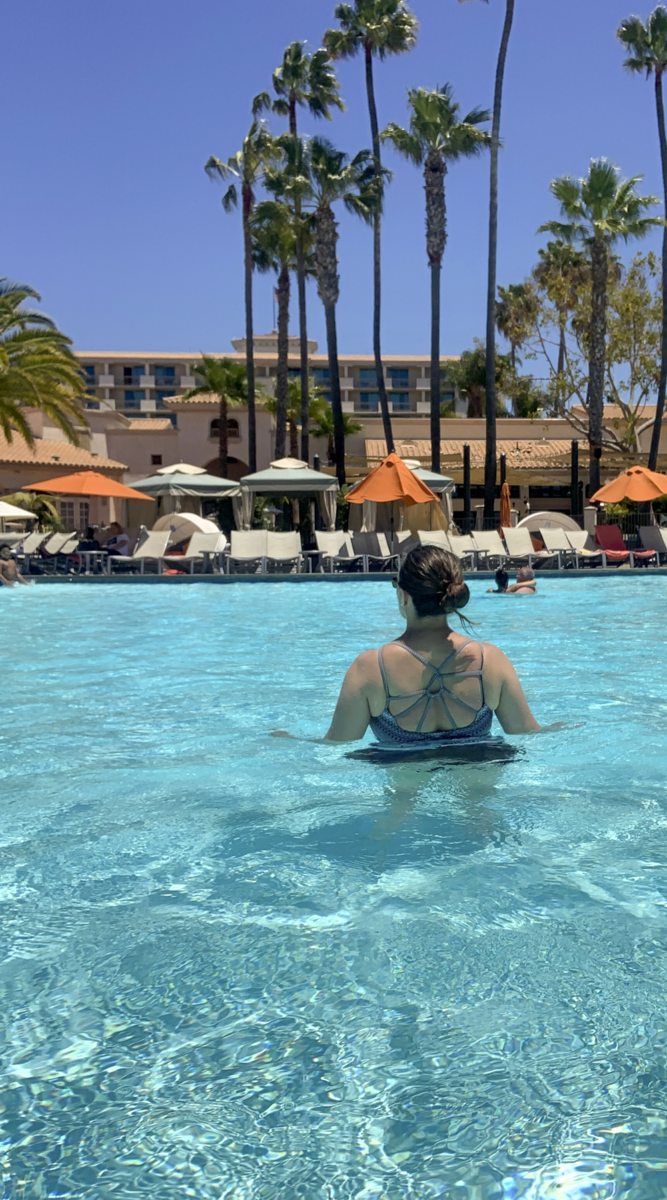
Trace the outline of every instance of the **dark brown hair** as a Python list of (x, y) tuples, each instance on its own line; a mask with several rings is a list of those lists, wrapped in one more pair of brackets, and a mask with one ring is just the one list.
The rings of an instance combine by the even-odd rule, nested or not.
[(456, 613), (465, 621), (459, 610), (466, 606), (470, 597), (469, 589), (464, 580), (460, 560), (453, 554), (433, 545), (418, 545), (408, 553), (401, 566), (398, 577), (398, 584), (412, 599), (419, 618)]

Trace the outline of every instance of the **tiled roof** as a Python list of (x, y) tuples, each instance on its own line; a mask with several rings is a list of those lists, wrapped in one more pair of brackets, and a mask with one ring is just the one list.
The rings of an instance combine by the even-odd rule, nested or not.
[(169, 431), (174, 429), (172, 422), (169, 418), (147, 418), (143, 419), (129, 420), (126, 427), (128, 431), (137, 432), (148, 432)]
[(167, 407), (172, 408), (178, 408), (187, 407), (191, 408), (204, 407), (219, 407), (220, 399), (216, 394), (210, 393), (203, 393), (198, 395), (190, 397), (180, 396), (165, 397), (164, 402)]
[(64, 441), (41, 438), (35, 440), (34, 448), (29, 447), (24, 438), (15, 432), (10, 443), (0, 431), (0, 465), (15, 463), (23, 465), (37, 465), (88, 468), (100, 471), (123, 471), (127, 469), (125, 465), (100, 455), (95, 455), (83, 448), (74, 446)]
[[(565, 466), (569, 464), (571, 449), (570, 441), (558, 439), (540, 439), (542, 440), (497, 441), (497, 455), (506, 454), (508, 468), (531, 468)], [(431, 447), (429, 440), (395, 441), (396, 453), (401, 457), (419, 459), (423, 465), (430, 465)], [(443, 470), (448, 466), (454, 467), (462, 465), (464, 440), (441, 440), (441, 462)], [(384, 440), (367, 439), (365, 443), (366, 455), (369, 465), (381, 460), (386, 455), (386, 444)], [(472, 469), (483, 468), (485, 457), (485, 439), (469, 440), (471, 464)]]

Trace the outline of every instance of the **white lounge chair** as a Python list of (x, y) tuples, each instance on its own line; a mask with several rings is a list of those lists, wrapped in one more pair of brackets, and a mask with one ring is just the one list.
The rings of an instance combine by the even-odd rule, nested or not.
[(502, 532), (512, 563), (525, 563), (532, 567), (534, 561), (542, 562), (557, 559), (557, 554), (546, 551), (536, 551), (533, 545), (531, 537), (527, 528), (517, 528), (503, 527)]
[(437, 546), (446, 551), (451, 553), (452, 549), (448, 533), (442, 530), (417, 530), (417, 536), (421, 545), (432, 545)]
[(119, 555), (109, 555), (108, 562), (109, 571), (114, 567), (123, 566), (133, 571), (138, 564), (140, 573), (144, 575), (146, 562), (155, 562), (157, 573), (161, 575), (163, 561), (168, 544), (172, 535), (171, 530), (165, 531), (149, 531), (137, 542), (131, 556)]
[(476, 551), (483, 556), (485, 567), (490, 568), (490, 559), (498, 559), (498, 566), (502, 566), (505, 561), (509, 556), (507, 549), (496, 530), (487, 531), (477, 530), (471, 535)]
[(45, 532), (38, 532), (33, 531), (26, 536), (17, 552), (16, 556), (18, 561), (22, 564), (22, 568), (29, 573), (31, 557), (36, 554), (39, 549), (47, 539), (49, 535)]
[(321, 565), (323, 570), (327, 570), (327, 562), (329, 572), (333, 574), (336, 564), (343, 564), (348, 567), (353, 567), (362, 562), (362, 556), (354, 553), (351, 536), (346, 531), (334, 531), (328, 532), (316, 531), (315, 537)]
[(592, 565), (596, 559), (596, 566), (599, 562), (604, 567), (608, 566), (605, 552), (596, 546), (587, 530), (572, 531), (566, 530), (566, 536), (574, 552), (576, 568), (580, 568), (580, 559)]
[(202, 563), (205, 570), (210, 557), (217, 558), (218, 568), (222, 570), (224, 553), (227, 547), (227, 542), (223, 533), (204, 533), (197, 530), (191, 537), (185, 553), (181, 555), (164, 555), (164, 561), (171, 567), (178, 568), (180, 564), (185, 568), (189, 568), (190, 574), (194, 574), (195, 564)]
[(660, 555), (667, 556), (667, 531), (659, 526), (655, 525), (639, 526), (639, 534), (643, 549), (655, 552), (658, 564), (660, 566)]
[(574, 552), (571, 545), (568, 540), (566, 530), (556, 526), (549, 528), (540, 528), (539, 533), (548, 551), (557, 555), (558, 559), (558, 568), (562, 570), (564, 557), (566, 563), (574, 561)]
[(76, 547), (80, 539), (79, 534), (69, 531), (52, 534), (40, 548), (40, 561), (45, 570), (57, 573), (59, 556), (70, 554)]
[(473, 538), (471, 535), (449, 535), (449, 539), (451, 551), (457, 557), (463, 561), (468, 560), (469, 565), (472, 569), (476, 569), (478, 551)]
[(394, 541), (399, 557), (399, 561), (409, 553), (419, 543), (417, 539), (410, 530), (405, 530), (394, 533)]
[(385, 533), (379, 532), (356, 532), (351, 535), (354, 554), (361, 556), (363, 561), (363, 572), (368, 573), (371, 568), (371, 563), (378, 564), (380, 570), (386, 567), (398, 569), (399, 553), (391, 554)]
[(301, 573), (303, 565), (303, 555), (301, 541), (298, 531), (289, 531), (281, 532), (267, 531), (267, 547), (265, 561), (265, 570), (271, 565), (284, 567), (289, 566), (295, 569), (295, 573)]
[(266, 569), (266, 559), (268, 551), (268, 530), (246, 530), (244, 531), (231, 531), (231, 548), (228, 558), (228, 569), (231, 573), (232, 564), (241, 563), (249, 574), (264, 573)]

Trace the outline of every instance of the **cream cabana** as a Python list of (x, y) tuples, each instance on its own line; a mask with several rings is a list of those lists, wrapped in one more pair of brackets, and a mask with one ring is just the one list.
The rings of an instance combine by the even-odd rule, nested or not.
[(238, 529), (250, 529), (254, 509), (256, 495), (273, 495), (294, 498), (310, 497), (317, 500), (321, 515), (329, 531), (335, 529), (338, 488), (337, 480), (328, 474), (310, 469), (304, 461), (290, 458), (272, 461), (269, 468), (243, 477), (240, 482), (240, 496), (233, 499), (235, 519)]

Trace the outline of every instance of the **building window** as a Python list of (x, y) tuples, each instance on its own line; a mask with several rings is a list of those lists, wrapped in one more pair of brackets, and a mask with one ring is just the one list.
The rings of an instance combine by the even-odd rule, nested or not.
[(393, 412), (399, 412), (410, 411), (410, 400), (409, 393), (396, 393), (391, 396)]
[(140, 384), (144, 376), (145, 371), (143, 366), (136, 366), (132, 367), (126, 366), (123, 369), (123, 378), (124, 386), (128, 387), (132, 387)]
[(90, 410), (100, 410), (100, 404), (98, 400), (90, 398), (86, 398), (85, 407)]
[(151, 454), (151, 465), (156, 467), (161, 466), (163, 459), (161, 454)]
[(288, 378), (300, 379), (300, 368), (288, 368)]
[(330, 380), (330, 372), (328, 367), (319, 367), (313, 369), (313, 377), (315, 385), (319, 387), (329, 386)]
[(96, 369), (94, 365), (90, 364), (83, 365), (86, 383), (86, 390), (87, 394), (91, 394), (94, 396), (96, 385)]
[(359, 384), (360, 388), (377, 388), (377, 376), (375, 368), (371, 367), (372, 368), (359, 368)]
[(323, 392), (321, 392), (321, 398), (330, 404), (331, 402), (331, 393), (327, 391)]
[(153, 369), (156, 387), (174, 387), (176, 380), (175, 367), (161, 366), (156, 364)]
[(360, 397), (360, 403), (359, 405), (360, 411), (377, 412), (378, 408), (379, 398), (378, 393), (362, 393)]
[(141, 410), (141, 402), (146, 398), (144, 390), (126, 390), (124, 394), (124, 408), (130, 410)]
[(74, 501), (64, 500), (60, 500), (60, 512), (61, 520), (66, 530), (71, 531), (75, 530), (74, 509)]
[(88, 501), (79, 501), (79, 530), (85, 534), (89, 526), (90, 507)]
[[(239, 421), (235, 418), (229, 418), (227, 421), (227, 435), (229, 440), (240, 440)], [(209, 435), (211, 439), (219, 439), (220, 422), (218, 417), (211, 421)]]
[(166, 406), (164, 400), (175, 395), (175, 390), (159, 390), (155, 392), (156, 405), (156, 409), (166, 410)]
[(388, 372), (388, 376), (394, 386), (409, 387), (409, 375), (408, 368), (390, 368)]

